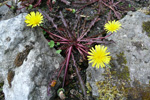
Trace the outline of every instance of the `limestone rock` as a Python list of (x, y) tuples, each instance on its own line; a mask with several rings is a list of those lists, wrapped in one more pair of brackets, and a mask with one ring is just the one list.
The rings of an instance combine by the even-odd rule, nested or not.
[[(13, 12), (8, 8), (10, 7), (7, 7), (4, 3), (1, 7), (0, 5), (0, 20), (4, 20), (14, 17), (14, 16)], [(7, 4), (10, 5), (11, 5), (11, 1), (8, 1)]]
[[(148, 37), (147, 33), (144, 31), (142, 27), (144, 21), (145, 22), (150, 21), (150, 16), (138, 11), (136, 12), (129, 12), (127, 16), (126, 16), (121, 20), (120, 21), (122, 25), (122, 29), (121, 29), (116, 33), (115, 33), (110, 37), (108, 38), (113, 40), (117, 43), (113, 44), (110, 44), (109, 47), (109, 51), (110, 51), (113, 58), (117, 60), (118, 66), (115, 66), (120, 69), (121, 69), (122, 66), (126, 66), (128, 67), (131, 81), (137, 80), (142, 84), (149, 84), (149, 78), (148, 78), (150, 75), (150, 37)], [(120, 53), (124, 54), (124, 62), (120, 61), (123, 59), (118, 58)]]
[(39, 27), (35, 28), (27, 27), (25, 23), (24, 22), (26, 14), (24, 13), (13, 18), (6, 20), (1, 21), (0, 24), (0, 37), (1, 35), (0, 42), (0, 81), (4, 81), (3, 91), (5, 95), (5, 99), (8, 100), (48, 100), (53, 98), (56, 92), (59, 83), (56, 84), (56, 87), (52, 88), (49, 97), (47, 94), (47, 90), (48, 84), (51, 78), (56, 78), (56, 75), (54, 74), (56, 70), (59, 66), (63, 59), (59, 54), (56, 54), (54, 49), (50, 49), (47, 42), (44, 37), (42, 31)]
[[(122, 19), (120, 21), (122, 25), (122, 29), (110, 36), (108, 39), (111, 40), (116, 41), (114, 42), (116, 43), (107, 45), (109, 50), (107, 51), (111, 52), (112, 59), (110, 65), (113, 67), (110, 69), (118, 75), (117, 78), (123, 79), (131, 82), (131, 87), (134, 81), (134, 80), (138, 80), (140, 83), (141, 84), (149, 84), (150, 78), (150, 36), (149, 38), (147, 34), (145, 31), (144, 32), (142, 26), (144, 21), (145, 22), (150, 21), (150, 16), (143, 13), (139, 11), (135, 11), (137, 12), (130, 12)], [(88, 81), (91, 85), (93, 90), (93, 95), (98, 96), (96, 84), (97, 81), (101, 81), (103, 80), (103, 76), (102, 75), (104, 71), (103, 72), (101, 68), (99, 69), (94, 69), (90, 64), (87, 70), (87, 83)], [(89, 73), (91, 73), (91, 78), (89, 78)]]

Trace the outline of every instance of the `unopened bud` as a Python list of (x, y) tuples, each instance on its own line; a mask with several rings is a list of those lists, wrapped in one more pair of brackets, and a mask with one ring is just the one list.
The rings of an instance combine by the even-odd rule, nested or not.
[(65, 92), (63, 88), (61, 88), (57, 90), (57, 93), (61, 100), (64, 100), (66, 98), (64, 92)]

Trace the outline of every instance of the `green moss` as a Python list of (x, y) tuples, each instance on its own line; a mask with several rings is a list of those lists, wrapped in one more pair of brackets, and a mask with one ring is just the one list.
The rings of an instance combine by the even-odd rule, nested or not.
[(0, 87), (2, 87), (4, 84), (5, 83), (0, 83)]
[(148, 22), (143, 22), (142, 27), (144, 32), (145, 30), (147, 35), (149, 38), (150, 36), (150, 21), (146, 21)]
[(124, 100), (126, 98), (126, 94), (123, 86), (119, 87), (120, 83), (118, 81), (114, 81), (111, 75), (112, 74), (107, 74), (110, 73), (110, 70), (106, 70), (105, 75), (106, 73), (105, 80), (104, 81), (100, 81), (96, 82), (96, 86), (98, 87), (99, 96), (98, 100)]
[(117, 60), (118, 64), (122, 65), (123, 64), (127, 64), (126, 56), (125, 58), (124, 56), (124, 52), (122, 52), (116, 55), (117, 56)]
[(119, 70), (115, 71), (113, 71), (115, 70), (111, 71), (112, 75), (118, 78), (118, 79), (122, 79), (127, 81), (131, 80), (130, 77), (129, 69), (128, 66), (122, 66), (123, 68)]
[[(111, 63), (112, 68), (111, 69), (111, 74), (118, 79), (122, 79), (128, 81), (130, 80), (130, 74), (128, 66), (126, 66), (127, 62), (126, 58), (124, 54), (124, 52), (122, 52), (116, 55), (118, 57), (116, 58), (117, 64), (117, 65), (115, 64), (112, 62)], [(116, 68), (117, 66), (118, 65), (118, 67), (120, 68)], [(114, 58), (113, 60), (115, 60)]]
[(2, 88), (4, 84), (5, 83), (0, 83), (0, 91), (1, 93), (3, 89)]
[(148, 50), (145, 46), (144, 47), (142, 42), (138, 40), (138, 41), (131, 42), (133, 46), (136, 46), (136, 49), (139, 50)]
[(92, 88), (89, 82), (86, 82), (86, 86), (89, 92), (93, 91), (92, 90)]
[(150, 10), (145, 10), (143, 11), (146, 15), (150, 15)]
[(148, 86), (140, 86), (142, 85), (138, 86), (137, 88), (137, 86), (126, 88), (128, 95), (128, 100), (150, 100), (150, 87)]

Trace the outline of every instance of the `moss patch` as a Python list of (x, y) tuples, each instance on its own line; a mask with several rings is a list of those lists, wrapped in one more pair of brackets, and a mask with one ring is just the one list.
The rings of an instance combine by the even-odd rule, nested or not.
[(144, 32), (145, 30), (147, 35), (149, 38), (150, 36), (150, 21), (146, 21), (148, 22), (143, 22), (142, 27)]
[(116, 55), (117, 56), (117, 60), (118, 64), (122, 65), (123, 64), (127, 64), (126, 56), (125, 58), (124, 56), (124, 52), (122, 52)]
[(96, 86), (98, 87), (99, 96), (98, 100), (125, 100), (126, 98), (126, 93), (124, 89), (124, 86), (121, 81), (115, 81), (112, 77), (109, 69), (110, 68), (106, 69), (105, 74), (105, 80), (96, 82)]
[(4, 83), (0, 83), (0, 100), (4, 100), (4, 95), (3, 90), (2, 86), (3, 88)]
[(136, 46), (136, 49), (139, 50), (148, 50), (145, 46), (144, 44), (143, 46), (143, 42), (139, 41), (134, 41), (136, 42), (131, 42), (133, 46)]
[(126, 88), (128, 96), (128, 99), (126, 100), (150, 100), (150, 87), (146, 85), (142, 86), (138, 81), (134, 81), (134, 84), (137, 84), (132, 86), (134, 87), (130, 87)]
[(117, 67), (116, 64), (115, 65), (112, 61), (111, 66), (112, 66), (111, 71), (112, 75), (119, 79), (122, 79), (128, 81), (130, 80), (130, 74), (128, 66), (126, 66), (127, 62), (125, 55), (124, 57), (124, 52), (122, 52), (116, 55), (117, 57), (116, 62), (117, 60)]

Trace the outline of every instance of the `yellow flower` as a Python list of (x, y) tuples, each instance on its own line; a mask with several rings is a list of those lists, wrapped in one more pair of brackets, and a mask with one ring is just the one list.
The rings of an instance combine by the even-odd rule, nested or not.
[(93, 63), (92, 66), (93, 68), (96, 64), (96, 68), (99, 68), (100, 65), (102, 68), (106, 66), (104, 65), (107, 64), (108, 65), (110, 61), (111, 57), (107, 55), (111, 54), (109, 53), (111, 52), (107, 52), (107, 47), (106, 47), (99, 45), (95, 45), (95, 50), (93, 47), (89, 50), (91, 51), (87, 53), (89, 53), (89, 56), (87, 56), (89, 61), (89, 63)]
[(25, 17), (26, 18), (25, 22), (29, 25), (26, 26), (32, 26), (32, 28), (36, 26), (40, 26), (40, 25), (43, 21), (43, 17), (41, 13), (38, 12), (34, 13), (36, 12), (32, 12)]
[(105, 24), (104, 27), (104, 29), (108, 32), (106, 33), (111, 32), (113, 32), (111, 33), (115, 32), (121, 28), (121, 23), (118, 21), (114, 21), (116, 20), (112, 21), (107, 21), (109, 22)]

